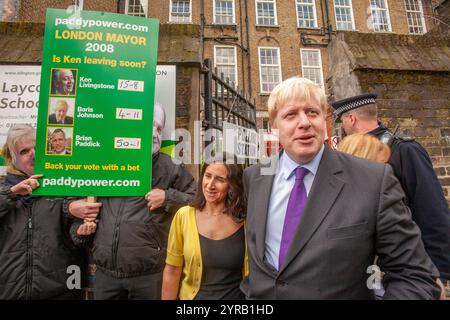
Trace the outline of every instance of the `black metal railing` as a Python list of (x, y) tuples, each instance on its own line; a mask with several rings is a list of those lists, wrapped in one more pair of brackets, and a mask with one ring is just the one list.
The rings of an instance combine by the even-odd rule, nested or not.
[(213, 70), (210, 59), (204, 61), (205, 66), (203, 83), (204, 81), (204, 86), (203, 95), (204, 99), (203, 122), (205, 129), (214, 129), (223, 130), (223, 122), (225, 121), (247, 128), (256, 130), (256, 115), (255, 100), (251, 98), (241, 90), (235, 87), (234, 83), (230, 82), (228, 78), (225, 79), (223, 73), (217, 75), (217, 68)]

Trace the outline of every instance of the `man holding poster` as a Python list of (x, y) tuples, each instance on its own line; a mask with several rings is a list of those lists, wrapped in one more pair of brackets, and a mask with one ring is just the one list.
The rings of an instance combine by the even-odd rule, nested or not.
[[(81, 200), (66, 199), (65, 207), (69, 214), (80, 219), (86, 219), (86, 212), (100, 212), (97, 231), (93, 243), (93, 257), (97, 267), (94, 289), (94, 299), (99, 300), (122, 299), (160, 299), (160, 293), (162, 282), (162, 271), (165, 264), (167, 240), (169, 228), (175, 212), (182, 206), (188, 203), (195, 193), (196, 186), (193, 178), (183, 165), (175, 165), (170, 157), (160, 152), (161, 132), (165, 123), (165, 114), (163, 108), (156, 103), (154, 118), (152, 189), (145, 197), (102, 197), (94, 204)], [(88, 241), (79, 228), (77, 234), (72, 234), (75, 242), (80, 244)]]
[(82, 252), (75, 247), (69, 236), (69, 230), (75, 221), (62, 211), (63, 197), (35, 197), (33, 192), (39, 188), (38, 180), (42, 175), (33, 175), (34, 169), (36, 136), (35, 129), (28, 125), (18, 124), (10, 129), (3, 150), (7, 165), (7, 175), (0, 179), (0, 300), (75, 299), (81, 299), (80, 283), (81, 277), (72, 282), (70, 278), (72, 270), (77, 270), (80, 277), (80, 267), (84, 264)]

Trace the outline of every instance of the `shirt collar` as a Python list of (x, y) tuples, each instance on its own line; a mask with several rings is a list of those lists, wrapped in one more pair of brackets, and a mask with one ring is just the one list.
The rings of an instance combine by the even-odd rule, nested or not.
[[(290, 158), (286, 152), (283, 152), (281, 156), (280, 163), (280, 174), (282, 178), (286, 180), (290, 178), (293, 173), (294, 169), (300, 165)], [(309, 163), (304, 164), (300, 166), (308, 169), (309, 173), (312, 173), (314, 177), (317, 172), (324, 150), (324, 144), (313, 159)]]

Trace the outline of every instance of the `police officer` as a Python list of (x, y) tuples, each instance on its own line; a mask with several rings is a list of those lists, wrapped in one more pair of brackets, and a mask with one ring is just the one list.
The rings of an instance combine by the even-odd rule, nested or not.
[(399, 180), (406, 194), (406, 202), (411, 210), (413, 219), (421, 230), (424, 244), (428, 254), (440, 272), (441, 279), (450, 280), (450, 210), (437, 177), (433, 169), (432, 163), (425, 149), (417, 142), (413, 138), (392, 132), (381, 123), (378, 119), (376, 101), (377, 94), (369, 93), (348, 98), (332, 103), (335, 118), (342, 121), (342, 127), (347, 135), (355, 133), (367, 133), (372, 134), (391, 147), (392, 154), (389, 163), (393, 168), (395, 175)]

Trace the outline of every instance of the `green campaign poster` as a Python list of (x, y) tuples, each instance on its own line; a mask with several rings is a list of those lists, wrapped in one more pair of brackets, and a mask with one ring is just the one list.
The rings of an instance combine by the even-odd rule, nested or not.
[(159, 25), (159, 20), (102, 12), (80, 11), (78, 15), (71, 16), (64, 10), (48, 9), (46, 17), (38, 116), (35, 173), (45, 175), (40, 181), (40, 187), (32, 193), (38, 195), (109, 196), (142, 196), (151, 189), (152, 126)]

